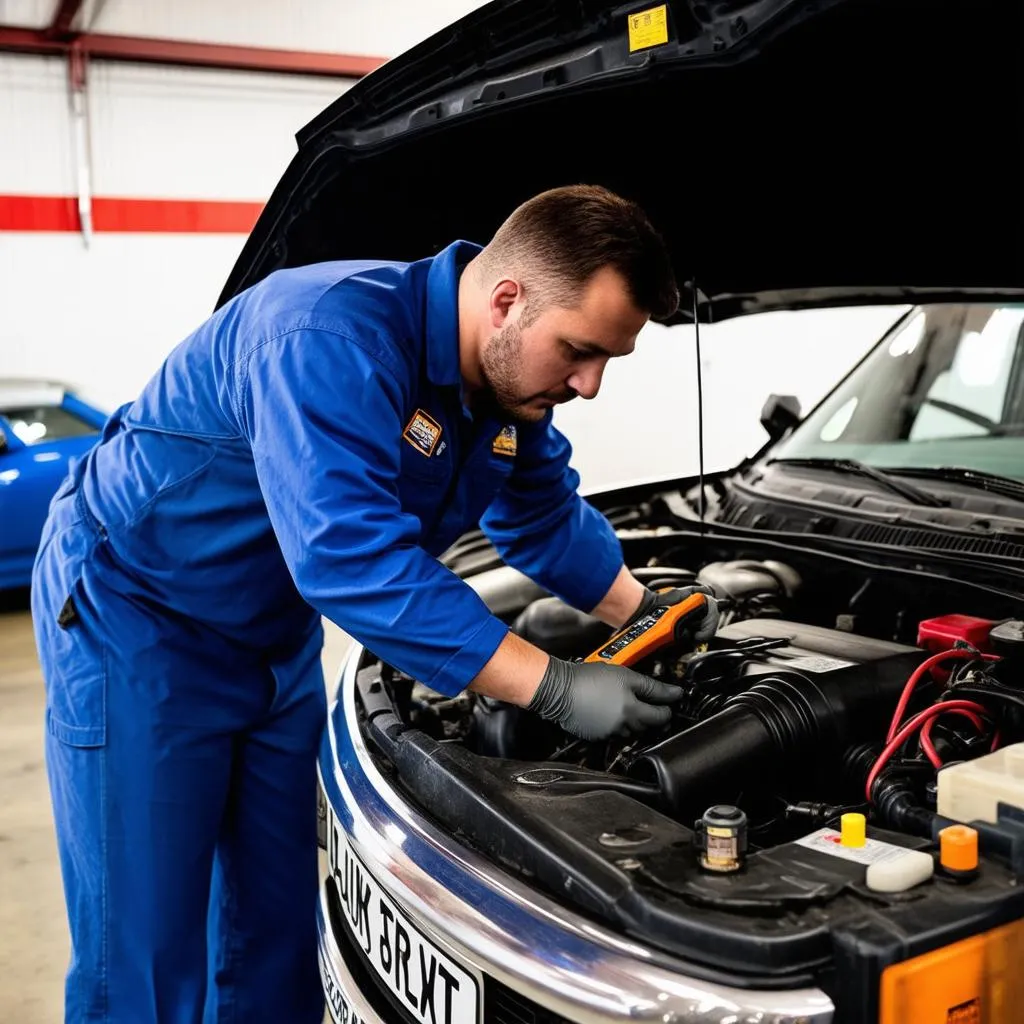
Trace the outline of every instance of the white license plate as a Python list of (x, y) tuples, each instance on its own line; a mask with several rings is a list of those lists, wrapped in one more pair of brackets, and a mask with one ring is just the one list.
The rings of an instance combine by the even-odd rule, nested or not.
[(344, 915), (354, 941), (376, 973), (415, 1020), (427, 1024), (478, 1024), (480, 1017), (480, 994), (477, 979), (427, 938), (378, 884), (349, 844), (344, 830), (338, 825), (333, 808), (328, 809), (328, 863), (338, 889)]

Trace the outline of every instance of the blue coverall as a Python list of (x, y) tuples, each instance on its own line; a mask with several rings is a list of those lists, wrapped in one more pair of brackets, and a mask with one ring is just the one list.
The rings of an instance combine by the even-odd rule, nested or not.
[(460, 269), (480, 248), (458, 241), (433, 258), (412, 263), (332, 262), (276, 272), (228, 303), (174, 350), (136, 400), (113, 413), (97, 446), (74, 466), (52, 503), (33, 573), (32, 608), (47, 690), (46, 753), (72, 941), (66, 992), (67, 1021), (320, 1023), (322, 1004), (315, 948), (315, 760), (325, 716), (321, 614), (380, 656), (446, 695), (466, 688), (508, 631), (474, 592), (434, 558), (478, 522), (507, 561), (577, 608), (590, 609), (603, 598), (621, 565), (621, 548), (607, 520), (578, 496), (568, 443), (547, 418), (533, 426), (472, 417), (462, 403), (456, 293)]

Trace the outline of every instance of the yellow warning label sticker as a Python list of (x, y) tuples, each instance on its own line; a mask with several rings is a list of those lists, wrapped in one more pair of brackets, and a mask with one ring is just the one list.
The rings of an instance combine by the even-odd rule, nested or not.
[(493, 453), (509, 456), (515, 456), (517, 451), (517, 434), (516, 427), (512, 425), (508, 425), (503, 427), (494, 440), (492, 448)]
[(633, 52), (645, 48), (667, 43), (669, 38), (668, 30), (667, 3), (656, 7), (628, 15), (629, 51)]

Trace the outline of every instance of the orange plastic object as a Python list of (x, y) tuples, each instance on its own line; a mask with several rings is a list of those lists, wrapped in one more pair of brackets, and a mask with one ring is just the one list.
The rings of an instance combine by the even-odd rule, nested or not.
[(701, 593), (695, 593), (674, 605), (657, 607), (639, 620), (616, 634), (603, 646), (586, 657), (583, 661), (628, 666), (633, 664), (674, 640), (679, 627), (689, 618), (701, 619), (707, 610), (705, 596)]
[(880, 1024), (1008, 1024), (1020, 1020), (1020, 1009), (1024, 1002), (1024, 921), (1017, 921), (889, 967), (883, 971), (880, 989)]
[(978, 834), (975, 829), (964, 825), (951, 825), (939, 831), (940, 847), (940, 863), (945, 868), (957, 871), (971, 871), (978, 867)]

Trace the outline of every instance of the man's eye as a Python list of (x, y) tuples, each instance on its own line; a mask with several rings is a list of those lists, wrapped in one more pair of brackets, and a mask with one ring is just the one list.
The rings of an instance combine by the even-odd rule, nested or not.
[(568, 358), (573, 361), (580, 361), (586, 359), (589, 353), (577, 348), (568, 342), (563, 342)]

